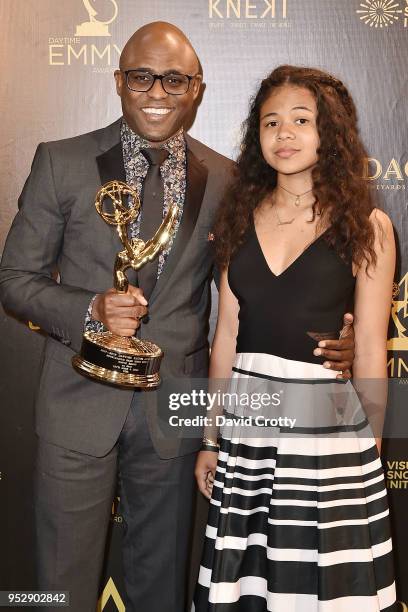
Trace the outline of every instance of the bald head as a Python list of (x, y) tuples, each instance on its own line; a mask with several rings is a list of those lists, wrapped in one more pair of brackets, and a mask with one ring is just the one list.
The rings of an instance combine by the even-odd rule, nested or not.
[[(170, 138), (186, 125), (194, 107), (194, 102), (198, 97), (202, 80), (201, 67), (196, 53), (187, 37), (178, 27), (165, 22), (155, 22), (146, 25), (137, 30), (125, 45), (120, 58), (120, 69), (115, 71), (116, 88), (122, 102), (123, 115), (131, 129), (154, 145), (158, 146)], [(181, 93), (173, 92), (168, 84), (176, 83), (181, 77), (186, 86)], [(144, 86), (147, 81), (152, 83), (146, 91)], [(167, 87), (163, 85), (163, 77), (167, 77)], [(129, 82), (129, 74), (133, 78), (131, 86)]]
[(185, 59), (189, 66), (191, 66), (192, 73), (196, 74), (200, 72), (200, 64), (196, 53), (191, 43), (184, 33), (178, 28), (172, 24), (165, 22), (157, 21), (145, 25), (136, 31), (127, 42), (124, 47), (120, 57), (119, 66), (122, 71), (128, 69), (139, 49), (145, 49), (150, 50), (154, 53), (164, 48), (173, 55), (174, 59)]

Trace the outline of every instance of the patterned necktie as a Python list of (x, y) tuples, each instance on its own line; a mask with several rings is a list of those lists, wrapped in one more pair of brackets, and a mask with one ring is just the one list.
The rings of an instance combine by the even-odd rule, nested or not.
[[(142, 209), (142, 217), (140, 229), (140, 238), (145, 241), (151, 239), (161, 224), (163, 219), (164, 186), (162, 177), (160, 171), (160, 167), (169, 156), (169, 152), (165, 149), (151, 148), (145, 148), (140, 150), (149, 163), (149, 168), (143, 186)], [(144, 296), (149, 300), (157, 279), (158, 259), (156, 257), (153, 261), (148, 263), (139, 270), (138, 277), (139, 287), (143, 288)]]

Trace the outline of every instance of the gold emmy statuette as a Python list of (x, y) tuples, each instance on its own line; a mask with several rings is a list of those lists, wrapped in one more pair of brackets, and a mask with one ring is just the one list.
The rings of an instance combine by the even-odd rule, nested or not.
[(408, 316), (408, 272), (398, 284), (394, 282), (393, 291), (393, 298), (391, 310), (391, 315), (396, 331), (396, 335), (388, 340), (387, 346), (388, 350), (395, 351), (408, 351), (408, 336), (406, 320)]
[(108, 21), (100, 21), (95, 18), (98, 13), (92, 5), (90, 0), (83, 0), (84, 6), (89, 16), (89, 21), (77, 25), (76, 29), (75, 36), (80, 37), (95, 37), (99, 36), (104, 37), (111, 36), (108, 27), (116, 18), (118, 13), (118, 8), (116, 0), (110, 0), (113, 6), (114, 14)]
[[(86, 331), (84, 335), (80, 354), (73, 357), (72, 364), (79, 372), (97, 380), (128, 388), (155, 388), (160, 382), (159, 369), (163, 354), (161, 348), (151, 342), (132, 337), (122, 337), (108, 331), (102, 332)], [(175, 205), (170, 208), (161, 225), (151, 239), (145, 242), (139, 238), (128, 239), (127, 226), (138, 217), (140, 209), (140, 202), (137, 192), (125, 183), (118, 181), (110, 181), (99, 190), (96, 196), (95, 206), (98, 213), (107, 224), (116, 226), (119, 237), (125, 248), (117, 254), (114, 266), (114, 288), (120, 293), (126, 293), (129, 284), (125, 271), (130, 267), (137, 270), (154, 259), (168, 242), (173, 232), (179, 208)], [(106, 210), (105, 203), (106, 198), (110, 201), (110, 207)], [(130, 198), (133, 202), (131, 206), (127, 205)]]

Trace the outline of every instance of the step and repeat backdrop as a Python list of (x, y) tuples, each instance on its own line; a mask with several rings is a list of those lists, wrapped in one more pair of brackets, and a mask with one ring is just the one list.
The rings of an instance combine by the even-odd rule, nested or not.
[[(399, 249), (399, 261), (390, 316), (389, 355), (389, 375), (394, 379), (391, 385), (403, 406), (403, 389), (408, 380), (408, 230), (407, 220), (408, 168), (407, 102), (408, 98), (408, 0), (171, 0), (24, 0), (0, 0), (0, 21), (2, 25), (0, 97), (1, 142), (0, 153), (0, 252), (16, 210), (17, 199), (28, 173), (37, 143), (64, 138), (103, 127), (120, 116), (120, 101), (115, 92), (113, 76), (123, 44), (140, 25), (157, 20), (171, 21), (185, 31), (196, 49), (203, 67), (205, 88), (190, 134), (222, 153), (234, 159), (239, 145), (240, 127), (247, 113), (248, 102), (262, 77), (281, 63), (321, 67), (333, 73), (349, 86), (359, 110), (360, 126), (369, 155), (365, 177), (394, 223)], [(17, 321), (0, 310), (0, 589), (30, 589), (35, 585), (32, 476), (36, 440), (33, 431), (33, 402), (39, 374), (44, 337), (33, 321)], [(396, 437), (385, 441), (383, 457), (393, 520), (399, 595), (402, 610), (408, 611), (408, 533), (405, 526), (408, 509), (408, 440)], [(124, 611), (119, 549), (123, 525), (118, 497), (112, 502), (112, 523), (99, 609)], [(199, 555), (200, 531), (206, 507), (200, 502), (192, 567)]]

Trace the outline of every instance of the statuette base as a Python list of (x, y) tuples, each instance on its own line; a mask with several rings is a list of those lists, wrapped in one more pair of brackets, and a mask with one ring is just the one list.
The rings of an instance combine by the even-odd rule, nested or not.
[(149, 389), (157, 387), (160, 383), (159, 369), (163, 354), (160, 348), (152, 342), (141, 340), (134, 337), (123, 337), (107, 332), (86, 332), (83, 337), (83, 342), (80, 354), (73, 357), (72, 364), (75, 369), (82, 374), (103, 382), (126, 388), (140, 388)]

